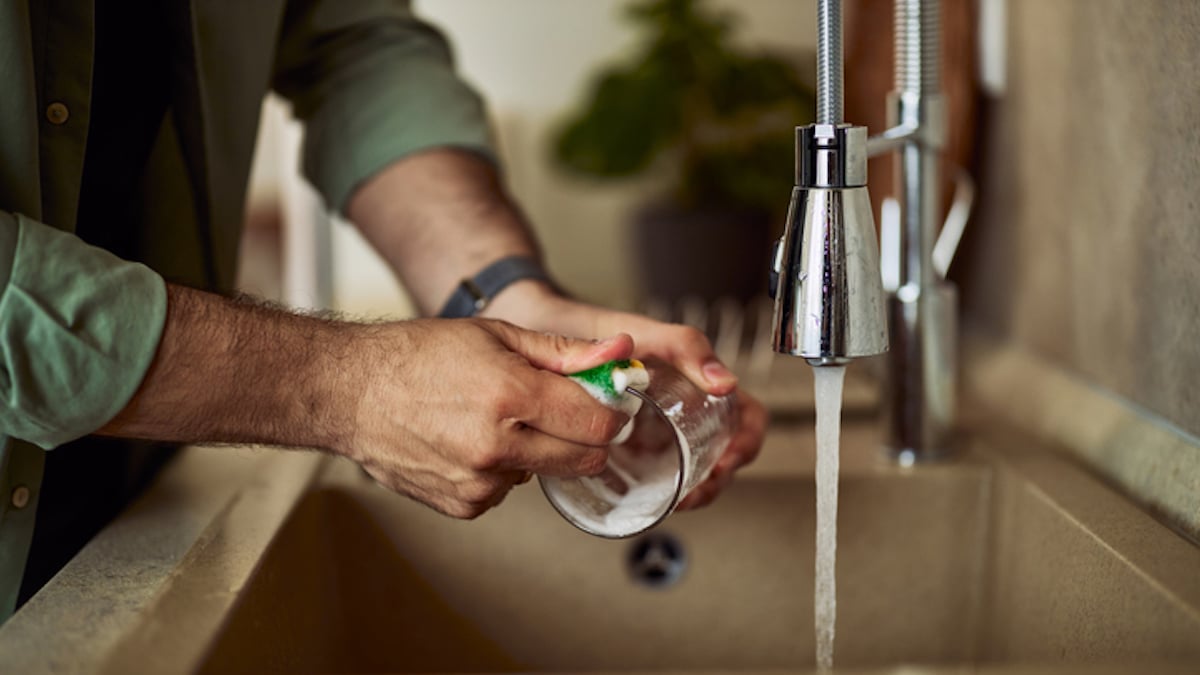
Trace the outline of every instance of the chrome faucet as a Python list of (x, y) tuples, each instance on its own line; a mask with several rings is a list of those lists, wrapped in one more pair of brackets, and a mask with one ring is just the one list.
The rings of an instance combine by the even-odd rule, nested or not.
[(774, 347), (777, 352), (803, 357), (813, 366), (843, 365), (853, 358), (872, 356), (889, 348), (875, 228), (867, 188), (867, 128), (843, 124), (841, 7), (839, 0), (818, 0), (817, 116), (814, 124), (796, 128), (796, 175), (783, 236), (777, 245), (773, 261), (775, 306), (774, 311)]
[[(803, 357), (814, 366), (841, 365), (852, 359), (889, 351), (884, 399), (885, 449), (904, 465), (947, 452), (955, 413), (956, 293), (944, 277), (974, 193), (966, 179), (935, 252), (936, 225), (941, 206), (940, 153), (945, 141), (945, 103), (940, 87), (940, 0), (896, 0), (896, 88), (888, 98), (889, 130), (867, 140), (865, 128), (842, 124), (842, 40), (840, 0), (818, 0), (817, 123), (796, 129), (796, 177), (783, 238), (777, 243), (773, 264), (775, 302), (774, 321), (775, 351)], [(898, 150), (896, 207), (881, 217), (885, 274), (881, 275), (872, 214), (866, 186), (866, 156)]]

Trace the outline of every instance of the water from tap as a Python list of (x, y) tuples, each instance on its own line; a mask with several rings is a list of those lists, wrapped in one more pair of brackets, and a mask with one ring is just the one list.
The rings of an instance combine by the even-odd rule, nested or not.
[(823, 366), (814, 368), (817, 454), (816, 452), (816, 545), (814, 607), (817, 669), (821, 671), (832, 670), (836, 619), (836, 585), (835, 578), (840, 432), (840, 418), (845, 368), (840, 366)]

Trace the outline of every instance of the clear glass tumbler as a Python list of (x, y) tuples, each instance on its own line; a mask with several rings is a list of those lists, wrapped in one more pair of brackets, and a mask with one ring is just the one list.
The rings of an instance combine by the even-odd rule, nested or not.
[(719, 397), (706, 394), (665, 361), (651, 359), (644, 362), (649, 374), (649, 384), (644, 391), (626, 390), (645, 401), (635, 418), (632, 432), (626, 442), (612, 445), (605, 470), (596, 476), (573, 478), (538, 477), (548, 499), (564, 518), (583, 531), (602, 537), (621, 538), (636, 535), (653, 527), (667, 517), (691, 490), (705, 479), (731, 439), (736, 421), (736, 402), (734, 394)]

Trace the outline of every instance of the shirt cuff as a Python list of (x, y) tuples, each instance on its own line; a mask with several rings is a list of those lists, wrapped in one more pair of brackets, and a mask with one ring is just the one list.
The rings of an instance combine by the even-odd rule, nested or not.
[(0, 292), (0, 421), (3, 433), (49, 449), (88, 434), (103, 426), (125, 407), (139, 387), (154, 358), (166, 319), (167, 301), (165, 281), (145, 265), (125, 261), (74, 236), (19, 215), (0, 213), (0, 228), (8, 229), (11, 236), (0, 238), (0, 257), (10, 272)]

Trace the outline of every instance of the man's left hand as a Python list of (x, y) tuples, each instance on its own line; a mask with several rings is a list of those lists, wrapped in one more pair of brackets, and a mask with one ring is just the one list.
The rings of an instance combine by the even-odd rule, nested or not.
[(707, 480), (695, 488), (680, 504), (679, 509), (689, 509), (707, 505), (730, 483), (736, 470), (753, 460), (761, 449), (768, 417), (765, 407), (745, 390), (738, 388), (736, 376), (718, 359), (710, 342), (701, 331), (689, 326), (665, 323), (640, 315), (603, 308), (563, 298), (537, 282), (521, 282), (500, 295), (482, 314), (488, 317), (504, 319), (530, 329), (583, 338), (596, 338), (621, 332), (631, 335), (635, 341), (634, 357), (656, 357), (672, 364), (700, 388), (712, 395), (722, 395), (737, 391), (739, 417), (735, 434), (723, 456), (718, 460)]

